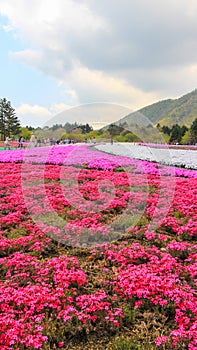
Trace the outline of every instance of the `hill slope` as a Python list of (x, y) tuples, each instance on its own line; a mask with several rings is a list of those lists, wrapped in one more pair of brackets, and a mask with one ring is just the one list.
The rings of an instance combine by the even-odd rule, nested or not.
[(166, 125), (171, 126), (174, 124), (185, 125), (189, 127), (197, 116), (197, 88), (195, 90), (177, 99), (169, 99), (161, 101), (145, 107), (124, 117), (114, 124), (118, 124), (118, 125), (126, 123), (130, 126), (135, 124), (147, 126), (150, 122), (155, 126), (158, 122), (162, 125)]

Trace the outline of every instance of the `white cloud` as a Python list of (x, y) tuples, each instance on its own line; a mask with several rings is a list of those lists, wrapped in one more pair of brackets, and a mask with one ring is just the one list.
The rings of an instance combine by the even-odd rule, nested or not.
[(59, 113), (68, 109), (72, 107), (62, 103), (59, 104), (55, 104), (51, 106), (48, 108), (43, 106), (37, 105), (35, 105), (23, 104), (15, 108), (16, 113), (20, 121), (22, 126), (30, 125), (34, 127), (42, 126), (47, 123), (50, 119), (58, 113)]
[(33, 115), (45, 116), (49, 116), (51, 115), (50, 111), (46, 108), (41, 106), (35, 105), (32, 106), (27, 104), (22, 104), (22, 105), (16, 108), (16, 113), (17, 113), (23, 116), (24, 115), (28, 114)]
[(55, 115), (56, 115), (56, 114), (69, 109), (71, 108), (71, 106), (64, 103), (58, 103), (60, 104), (56, 104), (52, 105), (50, 109), (52, 114)]
[(154, 102), (158, 100), (158, 96), (153, 93), (145, 93), (141, 90), (133, 87), (124, 79), (113, 77), (102, 72), (98, 71), (89, 70), (88, 68), (76, 65), (72, 71), (68, 74), (68, 78), (75, 90), (77, 91), (80, 98), (84, 103), (99, 102), (107, 102), (124, 105), (133, 110), (138, 108), (143, 105), (145, 105), (150, 102)]

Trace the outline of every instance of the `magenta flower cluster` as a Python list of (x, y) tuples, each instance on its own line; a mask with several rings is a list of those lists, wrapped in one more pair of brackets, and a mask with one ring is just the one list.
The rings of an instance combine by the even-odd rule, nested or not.
[[(47, 148), (0, 152), (0, 229), (0, 346), (1, 350), (22, 349), (42, 349), (49, 340), (48, 331), (54, 321), (68, 325), (96, 325), (100, 322), (117, 327), (121, 327), (125, 313), (118, 304), (118, 299), (128, 303), (136, 312), (148, 306), (160, 308), (161, 312), (171, 310), (173, 329), (155, 339), (155, 343), (158, 347), (165, 343), (174, 345), (183, 344), (190, 350), (197, 350), (197, 245), (195, 241), (197, 230), (197, 172), (188, 170), (158, 165), (154, 163), (109, 155), (93, 150), (85, 146), (72, 145)], [(88, 239), (92, 240), (99, 235), (104, 241), (92, 249), (90, 258), (103, 263), (95, 266), (95, 273), (101, 273), (97, 289), (93, 291), (89, 288), (90, 278), (84, 267), (77, 258), (61, 254), (53, 256), (51, 248), (54, 241), (64, 242), (65, 238), (73, 246), (79, 241), (82, 247)], [(118, 230), (132, 238), (136, 242), (111, 243), (106, 240), (113, 226), (113, 235)], [(60, 338), (56, 345), (63, 348), (64, 344)], [(157, 224), (153, 230), (153, 222)]]

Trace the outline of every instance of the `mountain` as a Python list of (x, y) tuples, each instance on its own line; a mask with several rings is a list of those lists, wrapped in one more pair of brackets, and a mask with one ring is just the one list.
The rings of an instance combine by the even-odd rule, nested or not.
[(118, 121), (113, 124), (120, 125), (126, 125), (131, 126), (136, 124), (140, 126), (147, 126), (152, 123), (154, 125), (160, 124), (161, 126), (164, 125), (172, 126), (174, 124), (185, 125), (190, 127), (192, 123), (197, 117), (197, 88), (195, 90), (177, 99), (169, 99), (161, 101), (145, 107), (122, 118)]

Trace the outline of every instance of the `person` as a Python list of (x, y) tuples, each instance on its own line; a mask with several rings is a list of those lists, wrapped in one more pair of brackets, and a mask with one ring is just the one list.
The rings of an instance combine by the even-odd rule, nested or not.
[(111, 141), (111, 145), (113, 145), (113, 138), (111, 136), (111, 140), (109, 141)]
[(7, 135), (6, 138), (4, 142), (5, 146), (4, 147), (5, 151), (6, 149), (10, 150), (10, 142), (11, 140)]
[(36, 139), (34, 133), (31, 134), (30, 143), (30, 147), (34, 147), (35, 145)]
[(37, 146), (40, 147), (41, 147), (41, 139), (39, 137), (37, 140)]
[(23, 146), (23, 138), (21, 135), (18, 140), (18, 148), (22, 148)]

